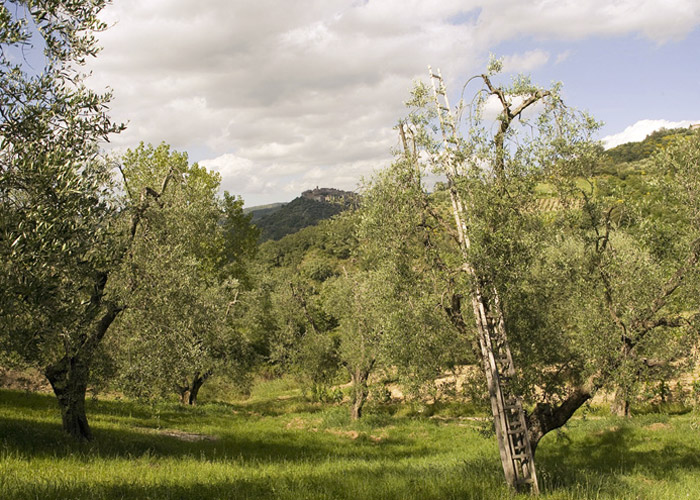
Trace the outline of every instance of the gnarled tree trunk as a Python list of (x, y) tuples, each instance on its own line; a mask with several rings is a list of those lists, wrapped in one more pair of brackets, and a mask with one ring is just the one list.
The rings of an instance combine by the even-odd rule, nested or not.
[[(87, 419), (85, 409), (85, 397), (94, 353), (112, 323), (123, 308), (109, 304), (100, 319), (96, 324), (94, 330), (79, 337), (80, 342), (77, 348), (64, 355), (61, 359), (45, 367), (44, 373), (51, 385), (56, 396), (61, 410), (63, 429), (70, 435), (79, 440), (92, 440), (92, 434)], [(94, 294), (100, 299), (94, 299), (93, 311), (97, 311), (101, 302), (101, 294), (107, 280), (107, 275), (99, 275)], [(96, 316), (96, 312), (89, 314)]]
[(57, 398), (61, 412), (63, 429), (70, 435), (79, 440), (92, 440), (92, 434), (87, 419), (85, 409), (85, 398), (89, 374), (89, 360), (80, 355), (70, 357), (65, 355), (61, 360), (45, 368), (45, 374), (50, 383)]
[(618, 387), (615, 393), (614, 400), (611, 406), (611, 409), (614, 414), (620, 417), (628, 418), (631, 417), (631, 400), (629, 392), (626, 388), (622, 387)]
[(199, 390), (213, 373), (212, 369), (202, 374), (195, 372), (191, 382), (185, 380), (185, 385), (178, 385), (177, 390), (180, 397), (180, 403), (184, 405), (196, 405)]
[(198, 373), (193, 377), (193, 381), (190, 389), (189, 402), (190, 405), (196, 405), (199, 390), (207, 379), (211, 376), (211, 372), (207, 372), (201, 375)]
[(180, 402), (180, 404), (184, 405), (188, 405), (189, 403), (190, 393), (189, 386), (178, 386), (178, 391)]
[(362, 410), (367, 398), (368, 392), (368, 378), (374, 363), (373, 360), (367, 368), (357, 368), (354, 370), (349, 370), (351, 375), (353, 390), (351, 410), (351, 419), (354, 420), (361, 418)]
[(569, 420), (576, 410), (586, 403), (592, 396), (592, 392), (584, 387), (576, 387), (561, 404), (555, 405), (548, 403), (537, 403), (532, 413), (527, 416), (527, 425), (529, 438), (533, 456), (534, 456), (538, 443), (545, 435), (551, 431), (561, 427)]

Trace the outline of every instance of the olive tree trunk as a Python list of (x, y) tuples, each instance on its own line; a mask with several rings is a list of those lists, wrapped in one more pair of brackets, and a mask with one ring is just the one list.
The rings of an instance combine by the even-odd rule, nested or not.
[(85, 398), (89, 374), (89, 361), (81, 355), (70, 357), (66, 356), (45, 369), (45, 374), (50, 383), (55, 394), (61, 411), (63, 430), (73, 437), (79, 440), (91, 440), (92, 436), (85, 410)]
[(588, 389), (584, 387), (576, 387), (558, 406), (550, 403), (537, 403), (532, 413), (527, 416), (527, 421), (528, 435), (533, 456), (534, 457), (537, 446), (540, 440), (548, 433), (565, 425), (579, 407), (584, 405), (592, 396), (592, 392)]
[(353, 370), (349, 370), (351, 375), (353, 392), (352, 391), (351, 412), (351, 419), (356, 420), (360, 419), (362, 415), (362, 411), (368, 395), (368, 378), (375, 361), (372, 361), (367, 368), (356, 368)]
[[(78, 346), (74, 349), (70, 349), (62, 358), (46, 367), (44, 373), (50, 383), (55, 394), (61, 411), (63, 430), (78, 440), (91, 440), (92, 436), (85, 410), (85, 399), (94, 352), (114, 320), (124, 308), (108, 305), (105, 312), (92, 331), (78, 337)], [(99, 281), (100, 293), (106, 282), (106, 277)]]
[(180, 396), (180, 403), (184, 405), (196, 405), (199, 390), (202, 386), (210, 377), (214, 372), (210, 370), (202, 374), (196, 372), (193, 377), (191, 382), (187, 381), (186, 380), (185, 385), (178, 385), (177, 389)]

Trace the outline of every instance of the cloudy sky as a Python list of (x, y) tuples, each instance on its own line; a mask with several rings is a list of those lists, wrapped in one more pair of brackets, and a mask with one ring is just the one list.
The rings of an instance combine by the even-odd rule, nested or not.
[(355, 190), (359, 181), (391, 160), (391, 149), (399, 144), (393, 126), (400, 117), (413, 80), (427, 76), (427, 66), (439, 67), (452, 89), (458, 91), (469, 76), (483, 71), (491, 53), (504, 58), (506, 72), (528, 72), (538, 84), (562, 81), (567, 104), (587, 110), (606, 124), (600, 136), (610, 145), (641, 139), (654, 129), (700, 122), (700, 0), (225, 0), (114, 0), (101, 17), (112, 26), (99, 36), (103, 51), (90, 65), (92, 86), (113, 88), (112, 117), (129, 125), (126, 131), (112, 140), (114, 148), (134, 147), (140, 140), (156, 144), (164, 141), (222, 175), (224, 189), (243, 196), (248, 206), (293, 199), (303, 190), (318, 186)]

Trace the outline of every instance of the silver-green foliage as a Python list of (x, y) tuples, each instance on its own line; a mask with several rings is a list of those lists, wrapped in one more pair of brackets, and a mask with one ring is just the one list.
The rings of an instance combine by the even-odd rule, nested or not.
[[(607, 181), (597, 176), (601, 147), (592, 139), (599, 125), (589, 116), (563, 105), (558, 84), (547, 90), (534, 85), (526, 77), (517, 77), (509, 84), (498, 84), (498, 75), (491, 71), (472, 79), (481, 84), (470, 103), (462, 100), (449, 118), (438, 108), (428, 85), (417, 83), (409, 102), (410, 114), (398, 126), (404, 147), (391, 167), (375, 179), (366, 197), (370, 206), (366, 226), (372, 230), (384, 259), (410, 254), (406, 242), (417, 241), (416, 259), (423, 262), (425, 276), (433, 280), (439, 302), (459, 335), (472, 344), (475, 337), (469, 296), (478, 288), (493, 312), (499, 299), (518, 372), (518, 392), (538, 407), (533, 418), (544, 418), (537, 424), (544, 432), (557, 421), (562, 425), (565, 414), (584, 402), (597, 386), (618, 384), (624, 375), (635, 379), (654, 355), (668, 362), (687, 344), (693, 312), (697, 310), (692, 279), (697, 259), (697, 225), (690, 213), (696, 202), (697, 157), (686, 143), (684, 156), (672, 151), (656, 161), (676, 166), (664, 176), (651, 178), (650, 183), (666, 182), (658, 197), (648, 200), (603, 188)], [(665, 253), (654, 238), (658, 225), (677, 235)], [(447, 124), (447, 134), (442, 135), (439, 114)], [(494, 118), (487, 114), (494, 106), (499, 110)], [(562, 419), (548, 419), (561, 409)], [(460, 231), (467, 235), (468, 243), (461, 243)], [(665, 199), (673, 203), (665, 209), (660, 202)], [(669, 218), (668, 211), (686, 214)], [(454, 135), (449, 120), (454, 119)]]
[[(0, 245), (2, 273), (1, 318), (7, 321), (1, 339), (5, 344), (4, 353), (12, 352), (25, 361), (43, 366), (54, 361), (66, 351), (79, 348), (91, 316), (96, 313), (91, 294), (96, 275), (109, 266), (118, 251), (113, 242), (113, 221), (117, 205), (111, 194), (113, 183), (108, 167), (97, 158), (97, 142), (119, 129), (105, 116), (110, 94), (97, 94), (83, 85), (80, 64), (97, 52), (93, 32), (105, 27), (95, 17), (105, 2), (11, 1), (0, 5)], [(31, 65), (23, 59), (24, 51), (36, 54), (44, 47), (42, 62)]]
[[(94, 33), (104, 28), (97, 15), (106, 2), (99, 0), (80, 2), (60, 0), (16, 0), (0, 4), (0, 259), (2, 271), (0, 281), (0, 345), (5, 356), (13, 362), (31, 364), (41, 369), (52, 384), (62, 411), (64, 429), (76, 437), (89, 439), (91, 435), (84, 412), (84, 394), (92, 361), (99, 344), (121, 308), (105, 290), (110, 273), (124, 254), (119, 225), (115, 223), (120, 207), (114, 196), (110, 169), (98, 157), (98, 143), (122, 128), (111, 123), (106, 113), (110, 96), (89, 90), (83, 83), (82, 64), (97, 53)], [(24, 55), (35, 56), (43, 49), (43, 57), (26, 60)]]
[(118, 362), (118, 386), (128, 393), (144, 397), (155, 397), (175, 392), (194, 403), (199, 386), (213, 374), (228, 371), (241, 381), (247, 360), (247, 342), (235, 327), (233, 319), (239, 292), (239, 281), (230, 272), (228, 251), (235, 247), (235, 236), (228, 233), (225, 208), (217, 193), (220, 182), (219, 176), (195, 164), (189, 166), (186, 154), (174, 152), (165, 144), (155, 147), (142, 145), (126, 152), (120, 160), (128, 197), (133, 197), (171, 172), (175, 173), (167, 191), (142, 214), (143, 219), (120, 273), (120, 280), (114, 283), (116, 293), (122, 296), (126, 307), (115, 325), (111, 343)]

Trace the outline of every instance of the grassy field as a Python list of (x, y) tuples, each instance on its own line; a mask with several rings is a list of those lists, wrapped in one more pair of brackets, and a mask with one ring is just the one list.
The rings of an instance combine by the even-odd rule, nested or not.
[[(88, 412), (96, 440), (90, 443), (74, 443), (62, 435), (57, 407), (52, 396), (14, 391), (0, 391), (0, 499), (12, 499), (296, 499), (481, 499), (528, 498), (512, 494), (504, 485), (494, 437), (489, 435), (487, 424), (461, 406), (430, 407), (403, 405), (369, 406), (363, 423), (350, 423), (345, 406), (321, 405), (305, 402), (297, 390), (279, 383), (260, 387), (249, 399), (233, 404), (206, 404), (192, 409), (168, 404), (153, 406), (122, 401), (89, 401)], [(545, 499), (700, 499), (700, 424), (697, 413), (679, 415), (648, 414), (626, 421), (609, 416), (591, 415), (574, 419), (563, 432), (550, 434), (541, 443), (536, 462)]]

